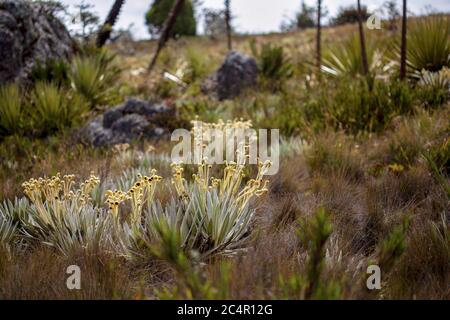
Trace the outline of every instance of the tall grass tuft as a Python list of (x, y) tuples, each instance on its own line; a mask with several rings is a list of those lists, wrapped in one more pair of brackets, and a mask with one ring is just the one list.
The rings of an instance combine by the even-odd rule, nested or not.
[[(342, 43), (336, 45), (326, 52), (325, 53), (323, 59), (323, 64), (321, 68), (324, 73), (334, 76), (353, 76), (364, 73), (360, 41), (357, 35), (355, 34)], [(369, 37), (366, 40), (366, 48), (369, 71), (373, 74), (379, 72), (382, 66), (383, 58), (383, 51), (379, 49), (380, 44), (373, 39)]]
[(438, 71), (446, 66), (450, 68), (450, 40), (449, 36), (450, 32), (450, 18), (443, 16), (438, 16), (419, 20), (415, 22), (411, 30), (408, 35), (407, 56), (407, 63), (411, 72), (426, 70), (431, 71)]
[(14, 84), (2, 86), (0, 88), (0, 135), (10, 135), (20, 133), (22, 126), (22, 118), (23, 114), (22, 107), (22, 94), (20, 88)]
[(98, 51), (76, 57), (73, 61), (69, 74), (72, 88), (78, 93), (85, 97), (90, 104), (92, 108), (98, 105), (105, 104), (114, 99), (115, 95), (115, 88), (114, 83), (120, 70), (114, 65), (115, 56), (111, 54), (105, 49), (101, 49)]
[(31, 99), (33, 107), (32, 117), (36, 128), (45, 133), (51, 133), (62, 128), (69, 127), (78, 120), (80, 116), (87, 110), (87, 105), (84, 99), (75, 93), (68, 92), (52, 83), (38, 82), (31, 94)]

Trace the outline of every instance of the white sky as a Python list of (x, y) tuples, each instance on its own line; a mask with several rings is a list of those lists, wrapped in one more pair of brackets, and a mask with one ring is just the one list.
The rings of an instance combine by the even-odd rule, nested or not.
[[(257, 33), (262, 33), (274, 31), (278, 31), (283, 20), (287, 17), (292, 17), (299, 8), (302, 0), (231, 0), (233, 14), (235, 17), (234, 26), (238, 32)], [(144, 15), (152, 2), (151, 0), (128, 0), (125, 4), (117, 25), (118, 27), (127, 28), (132, 22), (135, 26), (132, 29), (134, 37), (138, 39), (150, 38), (144, 23)], [(426, 5), (430, 5), (434, 8), (440, 11), (450, 12), (450, 0), (408, 0), (408, 4), (409, 10), (416, 14), (423, 13)], [(103, 22), (114, 0), (85, 0), (85, 2), (95, 5), (95, 10), (100, 16)], [(324, 5), (328, 8), (331, 17), (336, 13), (339, 6), (355, 4), (356, 0), (323, 0)], [(224, 0), (202, 0), (202, 7), (215, 8), (222, 8)], [(366, 5), (372, 10), (379, 8), (385, 0), (361, 0), (362, 4)], [(80, 2), (80, 0), (62, 0), (61, 2), (67, 5), (72, 6)], [(316, 0), (306, 0), (305, 2), (310, 5), (315, 5)], [(202, 21), (198, 23), (198, 31), (202, 33)], [(397, 0), (399, 9), (403, 1)]]

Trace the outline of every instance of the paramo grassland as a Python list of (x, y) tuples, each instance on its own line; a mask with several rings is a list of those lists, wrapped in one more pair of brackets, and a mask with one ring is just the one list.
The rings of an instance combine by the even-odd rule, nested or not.
[[(448, 102), (450, 79), (450, 24), (448, 16), (429, 16), (409, 20), (406, 79), (399, 80), (400, 31), (365, 29), (368, 72), (365, 76), (356, 24), (322, 29), (322, 70), (315, 67), (315, 30), (258, 36), (233, 36), (234, 49), (254, 58), (258, 67), (257, 84), (231, 99), (220, 100), (202, 91), (202, 83), (223, 61), (227, 53), (226, 40), (188, 37), (169, 41), (150, 76), (145, 72), (156, 45), (153, 41), (113, 43), (100, 50), (86, 43), (70, 61), (53, 61), (36, 69), (28, 85), (8, 84), (0, 88), (0, 298), (27, 299), (39, 298), (138, 299), (450, 299), (450, 193), (449, 170), (450, 148), (450, 107)], [(193, 120), (221, 129), (239, 127), (281, 129), (280, 170), (275, 176), (265, 176), (269, 162), (251, 166), (245, 163), (245, 155), (226, 165), (187, 165), (171, 163), (170, 154), (173, 144), (165, 137), (95, 148), (82, 138), (86, 123), (130, 97), (166, 103), (174, 112), (165, 123), (168, 129), (190, 128)], [(70, 264), (81, 267), (81, 290), (67, 290), (65, 270)], [(381, 290), (367, 290), (367, 266), (378, 265), (382, 271)], [(164, 76), (164, 72), (177, 76), (178, 83)]]

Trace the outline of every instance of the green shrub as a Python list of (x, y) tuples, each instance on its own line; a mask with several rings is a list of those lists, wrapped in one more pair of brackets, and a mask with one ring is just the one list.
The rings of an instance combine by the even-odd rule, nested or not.
[(190, 47), (187, 50), (185, 57), (187, 65), (186, 71), (183, 76), (183, 81), (187, 83), (191, 83), (206, 76), (212, 72), (211, 63), (209, 57), (202, 52), (199, 48)]
[(332, 91), (327, 98), (328, 111), (331, 122), (336, 129), (342, 129), (349, 133), (356, 134), (360, 132), (374, 132), (382, 130), (390, 121), (394, 117), (400, 114), (411, 112), (413, 107), (413, 97), (410, 89), (408, 85), (397, 81), (387, 83), (380, 81), (369, 82), (364, 79), (351, 79), (345, 80), (341, 79), (336, 85), (336, 89)]
[(279, 89), (285, 80), (289, 79), (293, 74), (293, 66), (289, 58), (285, 54), (282, 46), (274, 46), (270, 43), (263, 44), (261, 47), (259, 53), (254, 40), (250, 44), (253, 55), (257, 58), (260, 74), (263, 80), (269, 83), (267, 84), (275, 89)]
[(75, 122), (79, 119), (80, 115), (87, 110), (87, 105), (84, 99), (78, 95), (72, 92), (67, 92), (53, 83), (37, 82), (31, 96), (31, 102), (33, 106), (33, 111), (32, 115), (34, 122), (35, 128), (42, 133), (47, 134), (66, 127), (70, 127)]
[(256, 110), (261, 107), (265, 109), (264, 113), (260, 114), (260, 118), (257, 124), (258, 127), (263, 128), (279, 129), (281, 134), (288, 136), (300, 133), (300, 130), (304, 128), (303, 124), (302, 111), (297, 100), (291, 97), (283, 94), (284, 95), (270, 97), (266, 101), (262, 100), (256, 100), (254, 108)]
[(0, 135), (9, 135), (18, 133), (21, 131), (22, 127), (23, 114), (22, 109), (22, 94), (20, 88), (16, 85), (13, 84), (0, 87)]

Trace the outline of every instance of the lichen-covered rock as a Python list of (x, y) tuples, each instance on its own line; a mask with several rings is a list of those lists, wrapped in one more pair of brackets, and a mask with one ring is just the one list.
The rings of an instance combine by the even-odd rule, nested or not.
[(241, 94), (246, 89), (255, 86), (257, 82), (258, 72), (258, 68), (255, 59), (240, 53), (234, 51), (230, 51), (221, 67), (202, 84), (202, 90), (206, 93), (215, 95), (220, 100), (231, 99)]
[(173, 117), (173, 110), (163, 103), (158, 104), (133, 98), (120, 105), (110, 109), (90, 122), (83, 131), (85, 139), (91, 144), (97, 147), (104, 146), (109, 146), (117, 144), (126, 143), (142, 138), (157, 138), (170, 133), (170, 129), (166, 126), (168, 117)]
[(25, 82), (29, 80), (32, 71), (38, 62), (43, 64), (48, 59), (68, 59), (73, 53), (75, 44), (66, 28), (53, 14), (48, 4), (23, 0), (0, 0), (0, 84), (12, 82)]

